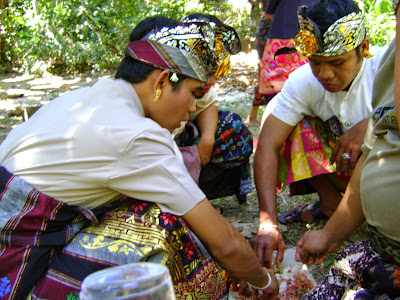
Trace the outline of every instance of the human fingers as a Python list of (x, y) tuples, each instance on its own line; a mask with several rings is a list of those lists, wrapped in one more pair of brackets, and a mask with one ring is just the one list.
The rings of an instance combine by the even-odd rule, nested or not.
[(282, 239), (282, 241), (279, 246), (276, 257), (276, 264), (279, 269), (281, 266), (282, 261), (283, 261), (285, 249), (286, 248), (285, 244)]
[(296, 246), (295, 260), (298, 262), (302, 261), (301, 260), (300, 252), (302, 248), (304, 243), (303, 240), (303, 235), (299, 240)]
[(259, 232), (252, 240), (251, 243), (252, 247), (255, 252), (260, 264), (263, 265), (264, 257), (264, 249), (265, 245), (261, 240), (261, 236)]
[[(345, 152), (343, 152), (341, 156), (342, 159), (341, 170), (345, 175), (349, 175), (350, 171), (350, 162), (352, 155), (349, 150)], [(338, 165), (337, 168), (338, 170)]]
[(230, 285), (230, 289), (235, 292), (237, 292), (239, 289), (239, 281), (237, 279), (233, 279)]
[(336, 167), (336, 172), (340, 175), (342, 174), (343, 166), (342, 164), (344, 160), (343, 158), (343, 154), (345, 153), (344, 149), (340, 149), (337, 154), (335, 159)]
[(316, 258), (315, 263), (317, 264), (321, 264), (326, 258), (329, 253), (323, 253), (319, 254)]
[(266, 246), (264, 250), (264, 257), (262, 265), (268, 268), (271, 268), (272, 266), (272, 260), (273, 248), (269, 246)]
[(340, 149), (340, 146), (339, 141), (335, 146), (333, 150), (332, 151), (331, 157), (330, 160), (330, 164), (334, 164), (336, 162), (336, 158), (338, 153)]
[(313, 251), (310, 250), (310, 242), (309, 236), (310, 238), (310, 231), (306, 232), (305, 232), (301, 238), (296, 246), (296, 252), (295, 257), (296, 261), (300, 261), (304, 264), (313, 263)]
[(351, 153), (351, 156), (349, 170), (349, 171), (350, 176), (355, 167), (359, 158), (361, 151), (361, 149), (353, 149)]
[(239, 295), (245, 295), (248, 288), (247, 282), (245, 281), (239, 281), (238, 287), (238, 291), (237, 289)]
[(279, 284), (277, 279), (272, 269), (269, 269), (267, 270), (270, 278), (271, 279), (270, 286), (266, 291), (269, 296), (268, 299), (277, 299), (279, 292)]

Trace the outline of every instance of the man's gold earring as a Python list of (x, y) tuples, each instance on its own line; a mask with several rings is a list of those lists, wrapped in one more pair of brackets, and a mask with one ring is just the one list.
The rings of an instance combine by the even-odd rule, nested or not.
[(368, 50), (364, 50), (362, 54), (364, 58), (369, 58), (373, 57), (373, 56)]
[(157, 102), (159, 99), (162, 93), (162, 89), (161, 88), (157, 88), (153, 102)]

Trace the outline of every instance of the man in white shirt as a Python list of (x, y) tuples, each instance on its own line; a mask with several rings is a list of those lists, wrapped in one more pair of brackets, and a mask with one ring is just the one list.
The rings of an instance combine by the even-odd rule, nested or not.
[[(351, 175), (361, 151), (361, 146), (367, 125), (367, 120), (372, 112), (372, 84), (383, 50), (377, 53), (371, 58), (368, 39), (366, 39), (364, 17), (355, 2), (351, 0), (315, 1), (310, 7), (302, 6), (298, 11), (300, 31), (295, 40), (296, 50), (309, 58), (309, 64), (302, 66), (290, 75), (282, 90), (267, 107), (255, 157), (254, 168), (260, 211), (260, 229), (253, 242), (253, 246), (260, 260), (266, 265), (271, 265), (272, 251), (278, 249), (277, 260), (278, 266), (282, 260), (285, 244), (279, 231), (276, 207), (276, 188), (278, 181), (278, 171), (282, 162), (279, 158), (280, 150), (287, 150), (293, 161), (298, 159), (298, 165), (293, 164), (289, 167), (305, 173), (312, 163), (323, 160), (319, 157), (327, 150), (326, 165), (316, 165), (317, 172), (309, 172), (308, 176), (303, 177), (319, 195), (319, 202), (311, 205), (306, 205), (281, 215), (279, 219), (282, 223), (292, 223), (298, 221), (306, 222), (332, 215), (342, 198), (341, 192), (328, 175), (336, 170), (330, 166), (336, 163), (337, 174)], [(308, 130), (313, 126), (313, 131), (318, 131), (323, 122), (337, 120), (336, 128), (332, 126), (333, 131), (337, 130), (339, 135), (343, 133), (332, 150), (327, 151), (328, 145), (324, 146), (315, 132), (308, 131), (312, 138), (308, 145), (290, 137), (299, 126)], [(314, 126), (309, 119), (304, 119), (303, 125), (298, 125), (305, 117), (318, 118), (323, 121)], [(298, 146), (306, 146), (303, 161), (299, 160)], [(281, 149), (288, 137), (290, 139), (291, 149)], [(313, 152), (317, 144), (322, 150)]]

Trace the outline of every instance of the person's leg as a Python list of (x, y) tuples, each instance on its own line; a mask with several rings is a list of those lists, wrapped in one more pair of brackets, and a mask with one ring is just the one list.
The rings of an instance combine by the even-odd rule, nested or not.
[(280, 214), (278, 218), (281, 223), (286, 224), (290, 224), (296, 222), (308, 222), (320, 219), (327, 219), (334, 213), (342, 198), (341, 192), (332, 180), (329, 174), (322, 174), (299, 182), (293, 189), (291, 185), (291, 195), (302, 195), (317, 192), (320, 201), (315, 201), (297, 206)]
[[(314, 190), (318, 193), (319, 199), (318, 205), (321, 209), (324, 214), (329, 217), (333, 214), (342, 199), (342, 195), (334, 183), (333, 183), (328, 174), (311, 177), (308, 181)], [(301, 215), (301, 220), (306, 221), (304, 222), (311, 221), (314, 219), (309, 209), (303, 209)]]
[(255, 106), (253, 105), (249, 114), (245, 121), (245, 124), (250, 125), (248, 124), (260, 123), (259, 119), (258, 121), (257, 119), (257, 115), (259, 106)]
[(219, 120), (215, 137), (215, 141), (211, 159), (209, 163), (201, 170), (199, 182), (199, 186), (206, 195), (208, 199), (212, 199), (236, 194), (240, 204), (246, 202), (246, 194), (251, 193), (252, 187), (249, 159), (253, 151), (253, 138), (251, 132), (244, 123), (240, 115), (231, 111), (219, 110), (218, 115)]

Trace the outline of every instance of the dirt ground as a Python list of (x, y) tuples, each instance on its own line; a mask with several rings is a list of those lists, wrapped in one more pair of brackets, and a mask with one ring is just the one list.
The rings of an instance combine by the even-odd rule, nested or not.
[[(111, 77), (113, 73), (97, 74), (83, 75), (76, 77), (63, 77), (46, 74), (39, 77), (31, 75), (0, 75), (0, 143), (10, 130), (22, 121), (38, 107), (45, 104), (58, 96), (77, 88), (94, 84), (101, 77)], [(251, 108), (254, 91), (257, 81), (257, 56), (256, 51), (232, 56), (232, 62), (233, 66), (231, 76), (223, 79), (216, 85), (221, 101), (220, 108), (235, 111), (245, 119)], [(234, 196), (212, 200), (213, 204), (222, 208), (222, 214), (226, 218), (250, 241), (258, 231), (258, 203), (254, 186), (253, 192), (248, 195), (246, 204), (240, 205)], [(285, 239), (287, 248), (294, 247), (301, 236), (306, 230), (324, 227), (324, 221), (294, 224), (288, 226), (280, 225), (280, 229)], [(278, 193), (278, 212), (289, 209), (299, 204), (308, 202), (317, 198), (316, 194), (302, 196), (290, 197), (286, 190), (280, 196)], [(311, 266), (310, 270), (317, 282), (327, 270), (336, 256), (331, 255), (321, 266)], [(353, 235), (347, 242), (351, 243), (359, 240), (364, 236), (362, 229)], [(255, 125), (249, 126), (255, 140), (259, 134), (259, 126)], [(265, 107), (260, 107), (258, 114), (260, 120)]]

